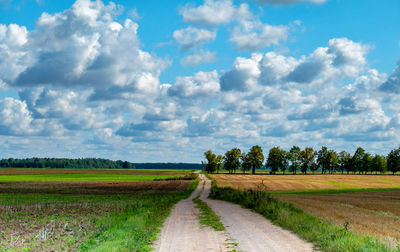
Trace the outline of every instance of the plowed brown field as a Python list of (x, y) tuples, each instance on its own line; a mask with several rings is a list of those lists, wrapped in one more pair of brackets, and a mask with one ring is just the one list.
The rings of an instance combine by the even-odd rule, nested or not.
[(79, 194), (108, 194), (115, 193), (119, 194), (124, 193), (133, 193), (139, 191), (157, 190), (158, 191), (177, 191), (186, 189), (191, 182), (190, 180), (173, 180), (169, 181), (128, 181), (114, 182), (92, 181), (74, 181), (58, 182), (54, 181), (44, 182), (10, 182), (0, 183), (0, 191), (3, 193), (71, 193), (73, 194), (79, 192)]

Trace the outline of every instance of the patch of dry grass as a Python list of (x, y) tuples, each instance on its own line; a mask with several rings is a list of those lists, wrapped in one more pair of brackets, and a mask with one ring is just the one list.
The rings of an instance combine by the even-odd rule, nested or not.
[(262, 181), (266, 186), (268, 191), (299, 191), (331, 189), (352, 189), (375, 188), (400, 188), (400, 176), (378, 175), (242, 175), (214, 174), (210, 176), (215, 179), (216, 179), (218, 187), (231, 187), (237, 189), (255, 189)]
[(383, 241), (394, 247), (400, 242), (400, 191), (383, 191), (381, 192), (363, 192), (335, 194), (295, 195), (274, 195), (277, 199), (289, 202), (311, 214), (322, 217), (339, 225), (344, 226), (347, 222), (349, 230), (378, 237)]

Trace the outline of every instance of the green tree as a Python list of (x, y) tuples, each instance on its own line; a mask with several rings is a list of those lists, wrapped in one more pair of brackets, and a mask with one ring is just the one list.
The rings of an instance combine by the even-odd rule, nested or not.
[(327, 147), (326, 146), (322, 146), (320, 150), (318, 151), (317, 158), (318, 165), (321, 167), (322, 173), (323, 175), (328, 169), (329, 171), (330, 163), (330, 155)]
[(283, 149), (281, 150), (282, 154), (281, 153), (282, 157), (282, 163), (281, 168), (280, 166), (282, 172), (283, 172), (284, 175), (286, 170), (289, 166), (290, 158), (290, 153), (287, 151)]
[(312, 168), (314, 162), (315, 154), (314, 150), (310, 147), (306, 147), (305, 149), (300, 151), (301, 169), (302, 173), (307, 174), (307, 170)]
[(224, 160), (224, 165), (225, 169), (229, 171), (229, 173), (236, 173), (236, 170), (240, 168), (241, 163), (240, 162), (240, 157), (241, 153), (240, 149), (236, 148), (233, 148), (225, 153)]
[(279, 168), (280, 169), (285, 173), (287, 163), (286, 162), (286, 152), (279, 147), (274, 147), (269, 150), (268, 158), (267, 159), (266, 166), (270, 167), (273, 174), (276, 174), (276, 172)]
[(241, 166), (243, 173), (244, 174), (251, 169), (251, 164), (248, 153), (242, 152), (240, 158), (241, 162)]
[(400, 147), (398, 148), (390, 151), (390, 152), (387, 157), (387, 166), (388, 170), (389, 170), (394, 174), (399, 171), (400, 171)]
[(222, 155), (218, 155), (216, 158), (216, 164), (217, 162), (216, 169), (218, 175), (220, 173), (218, 172), (222, 169), (223, 165), (223, 157)]
[(217, 167), (217, 155), (215, 154), (210, 150), (209, 150), (204, 153), (205, 158), (207, 159), (206, 170), (207, 173), (212, 173), (216, 171)]
[(376, 175), (378, 172), (382, 173), (386, 172), (387, 167), (386, 166), (386, 158), (383, 156), (376, 154), (375, 154), (372, 160), (372, 171), (376, 171), (375, 172)]
[(288, 156), (289, 154), (290, 164), (290, 171), (294, 174), (296, 174), (296, 172), (300, 167), (300, 162), (301, 164), (299, 153), (301, 151), (300, 147), (296, 146), (293, 146), (290, 150)]
[(361, 172), (364, 172), (366, 174), (371, 171), (372, 171), (372, 162), (373, 158), (370, 153), (366, 152), (365, 152), (362, 158), (361, 163), (362, 163), (361, 168)]
[(350, 170), (350, 165), (351, 155), (347, 152), (343, 150), (338, 155), (338, 165), (339, 169), (343, 175), (344, 170), (348, 171), (347, 172), (347, 174)]
[(250, 152), (249, 150), (248, 156), (251, 166), (252, 170), (252, 174), (255, 174), (255, 169), (261, 168), (263, 164), (264, 158), (263, 152), (261, 147), (258, 145), (254, 145), (256, 146), (251, 147)]
[(329, 173), (332, 174), (333, 172), (333, 171), (337, 170), (338, 166), (338, 158), (337, 153), (333, 150), (331, 150), (328, 152), (329, 156)]
[(358, 147), (355, 152), (353, 156), (351, 161), (352, 167), (352, 169), (353, 173), (357, 172), (361, 173), (363, 168), (363, 159), (365, 152), (364, 148)]

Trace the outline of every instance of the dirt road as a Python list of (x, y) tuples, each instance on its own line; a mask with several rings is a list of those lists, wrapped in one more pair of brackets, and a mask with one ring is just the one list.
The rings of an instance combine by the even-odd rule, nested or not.
[(224, 231), (216, 231), (207, 226), (201, 227), (199, 221), (199, 210), (195, 206), (192, 199), (200, 195), (203, 190), (203, 181), (201, 181), (196, 189), (189, 198), (178, 202), (173, 208), (170, 214), (166, 220), (160, 234), (159, 238), (155, 243), (155, 251), (162, 252), (178, 252), (180, 251), (185, 252), (220, 251), (228, 251), (228, 240)]
[(200, 198), (208, 204), (213, 209), (215, 213), (221, 217), (221, 222), (223, 223), (227, 230), (228, 235), (238, 244), (237, 250), (251, 252), (262, 252), (260, 251), (277, 252), (313, 251), (313, 245), (302, 240), (294, 234), (277, 226), (273, 225), (270, 221), (261, 215), (252, 211), (243, 208), (238, 205), (223, 201), (208, 199), (211, 186), (211, 181), (207, 179), (204, 175), (200, 174), (200, 175), (206, 182), (205, 186)]
[[(227, 238), (231, 239), (239, 245), (235, 249), (240, 251), (257, 252), (265, 251), (272, 252), (278, 252), (313, 251), (313, 245), (305, 242), (292, 233), (274, 225), (264, 217), (254, 212), (231, 203), (207, 198), (210, 192), (211, 182), (204, 175), (200, 174), (202, 180), (197, 188), (188, 199), (181, 201), (174, 207), (161, 230), (161, 234), (159, 239), (155, 244), (156, 251), (227, 251), (233, 249), (228, 249)], [(221, 219), (227, 230), (226, 232), (218, 232), (208, 227), (200, 227), (198, 216), (199, 212), (194, 206), (192, 199), (200, 194), (201, 199), (207, 203)], [(203, 189), (203, 181), (206, 182)]]

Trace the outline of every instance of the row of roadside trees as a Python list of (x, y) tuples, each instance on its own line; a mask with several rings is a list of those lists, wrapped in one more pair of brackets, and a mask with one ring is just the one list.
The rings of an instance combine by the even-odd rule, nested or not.
[[(320, 170), (322, 174), (345, 173), (373, 174), (382, 173), (389, 171), (393, 174), (400, 171), (400, 147), (391, 151), (387, 156), (377, 154), (373, 155), (367, 152), (359, 146), (353, 155), (345, 151), (337, 152), (333, 150), (329, 150), (326, 146), (322, 146), (320, 150), (315, 150), (311, 147), (307, 147), (302, 150), (299, 146), (294, 146), (287, 151), (279, 147), (274, 147), (270, 149), (265, 163), (265, 167), (270, 169), (270, 174), (276, 174), (279, 170), (284, 174), (288, 172), (295, 174), (298, 172), (305, 174), (308, 172), (314, 173)], [(230, 149), (223, 155), (218, 155), (209, 150), (204, 153), (207, 162), (204, 163), (205, 170), (210, 173), (218, 172), (223, 169), (231, 173), (235, 173), (240, 170), (244, 173), (251, 170), (252, 174), (255, 174), (256, 169), (261, 169), (264, 165), (264, 156), (262, 148), (256, 144), (246, 153), (237, 148)]]

